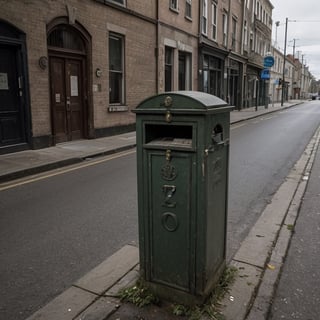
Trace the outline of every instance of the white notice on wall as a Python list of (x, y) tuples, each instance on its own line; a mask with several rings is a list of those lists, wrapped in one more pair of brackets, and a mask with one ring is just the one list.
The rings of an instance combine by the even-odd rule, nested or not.
[(59, 93), (56, 93), (55, 96), (55, 101), (56, 103), (60, 103), (61, 101), (61, 97)]
[(0, 90), (9, 90), (8, 81), (8, 77), (7, 73), (0, 73)]
[(71, 92), (71, 96), (78, 96), (78, 77), (76, 76), (70, 76), (70, 84)]

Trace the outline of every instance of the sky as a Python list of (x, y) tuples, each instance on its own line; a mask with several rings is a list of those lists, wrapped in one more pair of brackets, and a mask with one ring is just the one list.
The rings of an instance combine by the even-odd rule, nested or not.
[[(294, 46), (295, 43), (295, 57), (299, 57), (301, 62), (303, 56), (303, 63), (308, 66), (311, 73), (317, 80), (320, 80), (320, 0), (291, 0), (287, 1), (283, 0), (270, 0), (274, 7), (272, 12), (273, 26), (273, 31), (272, 35), (273, 43), (279, 49), (283, 52), (285, 39), (285, 30), (286, 18), (288, 18), (287, 37), (287, 54), (293, 54)], [(280, 24), (277, 28), (275, 24), (278, 20)]]

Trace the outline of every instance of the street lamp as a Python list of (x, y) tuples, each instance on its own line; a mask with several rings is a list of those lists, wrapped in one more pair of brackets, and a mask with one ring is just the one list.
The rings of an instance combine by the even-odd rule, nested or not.
[(285, 90), (284, 92), (285, 84), (285, 69), (286, 55), (287, 37), (288, 17), (287, 19), (286, 17), (285, 32), (285, 36), (284, 51), (283, 64), (282, 81), (282, 90), (281, 101), (281, 105), (282, 107), (284, 102), (284, 98)]

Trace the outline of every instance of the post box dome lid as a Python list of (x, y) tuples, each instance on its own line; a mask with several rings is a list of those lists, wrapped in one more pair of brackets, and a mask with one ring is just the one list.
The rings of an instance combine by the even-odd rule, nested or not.
[(206, 110), (221, 108), (232, 108), (223, 100), (213, 95), (206, 93), (198, 91), (173, 91), (171, 92), (167, 92), (152, 96), (146, 99), (140, 103), (134, 111), (135, 112), (151, 110), (155, 111), (166, 110), (178, 111), (179, 110), (199, 112), (208, 111)]

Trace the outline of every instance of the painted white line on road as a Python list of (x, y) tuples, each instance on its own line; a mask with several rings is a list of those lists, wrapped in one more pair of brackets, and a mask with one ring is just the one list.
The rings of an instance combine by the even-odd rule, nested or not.
[(269, 120), (274, 118), (276, 116), (273, 116), (269, 117), (263, 118), (263, 120)]
[(248, 124), (246, 123), (241, 123), (243, 124), (233, 125), (231, 126), (231, 130), (237, 129), (246, 125)]
[(55, 176), (63, 174), (70, 172), (87, 167), (95, 165), (115, 159), (135, 153), (135, 149), (128, 151), (122, 152), (112, 155), (102, 158), (104, 159), (91, 160), (87, 162), (79, 164), (72, 165), (72, 167), (67, 167), (56, 169), (53, 171), (49, 171), (50, 173), (41, 174), (30, 176), (26, 178), (22, 178), (14, 181), (17, 182), (9, 182), (0, 184), (0, 191), (2, 191), (34, 182), (42, 180)]

